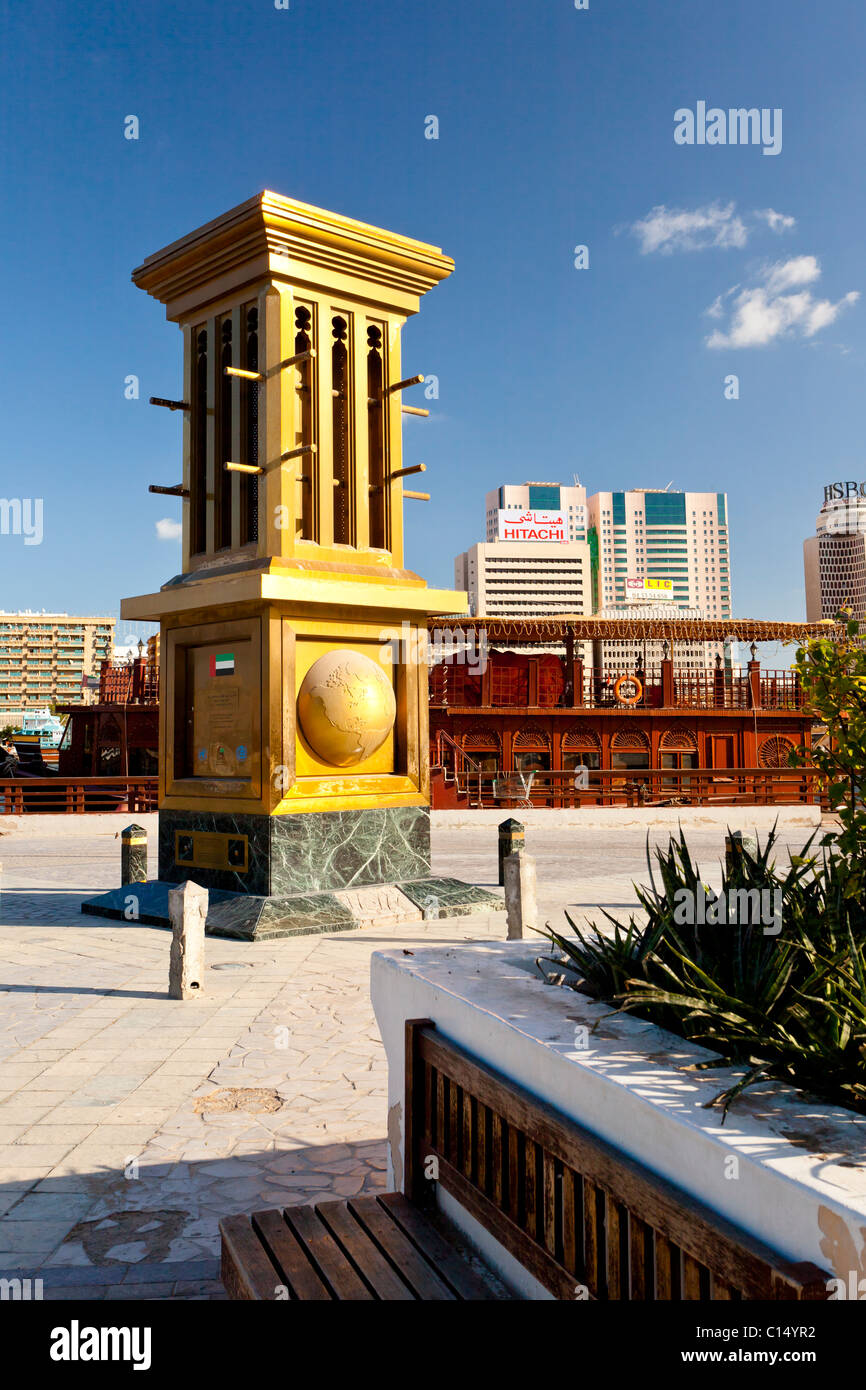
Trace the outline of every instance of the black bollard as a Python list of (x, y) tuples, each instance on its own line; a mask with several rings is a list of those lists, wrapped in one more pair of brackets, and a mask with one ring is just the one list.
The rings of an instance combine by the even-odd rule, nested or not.
[(147, 881), (147, 832), (143, 827), (134, 824), (125, 828), (121, 833), (121, 884)]
[(525, 848), (525, 826), (513, 818), (509, 818), (498, 825), (498, 881), (500, 885), (504, 885), (504, 859), (513, 853), (519, 852)]

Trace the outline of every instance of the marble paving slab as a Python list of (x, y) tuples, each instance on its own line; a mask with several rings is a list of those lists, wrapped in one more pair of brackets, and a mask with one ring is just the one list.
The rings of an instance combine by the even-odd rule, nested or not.
[(476, 913), (488, 913), (502, 910), (504, 905), (502, 897), (486, 889), (452, 878), (429, 877), (399, 884), (401, 891), (421, 908), (425, 920), (434, 920), (454, 916), (464, 916)]

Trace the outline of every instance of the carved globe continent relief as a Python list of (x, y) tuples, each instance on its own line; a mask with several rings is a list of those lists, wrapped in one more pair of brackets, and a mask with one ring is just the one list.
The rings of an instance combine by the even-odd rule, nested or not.
[(360, 763), (372, 756), (383, 744), (392, 730), (396, 716), (396, 702), (393, 688), (385, 672), (367, 656), (350, 649), (339, 649), (318, 658), (305, 675), (297, 699), (298, 720), (306, 742), (321, 760), (333, 766), (345, 767)]

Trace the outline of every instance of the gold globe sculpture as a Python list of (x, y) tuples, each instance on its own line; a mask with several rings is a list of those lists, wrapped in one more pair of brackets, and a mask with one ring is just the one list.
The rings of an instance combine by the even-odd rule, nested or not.
[(368, 657), (352, 649), (338, 649), (318, 658), (306, 673), (297, 698), (298, 720), (306, 742), (321, 760), (333, 766), (346, 767), (365, 761), (379, 749), (392, 730), (396, 716), (396, 701), (392, 685), (383, 669)]

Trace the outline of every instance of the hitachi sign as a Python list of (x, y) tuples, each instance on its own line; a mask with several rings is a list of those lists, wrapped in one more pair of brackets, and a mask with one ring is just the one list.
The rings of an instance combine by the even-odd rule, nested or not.
[(498, 510), (498, 539), (509, 541), (550, 541), (563, 543), (567, 541), (566, 517), (563, 511), (536, 511), (511, 508)]
[(837, 482), (824, 486), (824, 500), (825, 504), (834, 500), (840, 500), (855, 497), (861, 497), (866, 498), (866, 482), (846, 481), (848, 482)]

